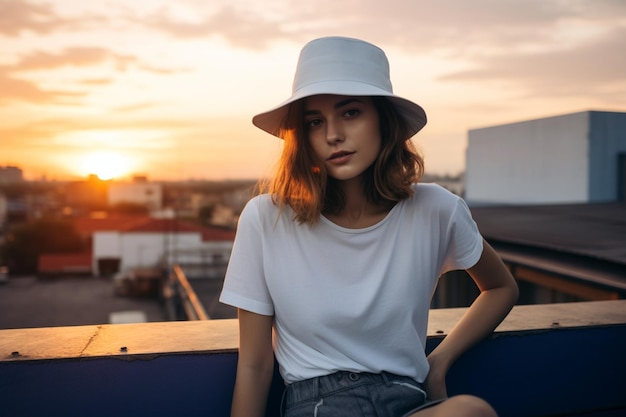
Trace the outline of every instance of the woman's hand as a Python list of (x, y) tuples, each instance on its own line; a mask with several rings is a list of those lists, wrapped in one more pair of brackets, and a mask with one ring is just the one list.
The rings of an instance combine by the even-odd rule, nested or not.
[(446, 382), (445, 380), (447, 372), (447, 367), (439, 365), (436, 360), (436, 359), (429, 356), (428, 361), (430, 365), (430, 370), (424, 384), (427, 394), (429, 400), (434, 400), (443, 399), (448, 397), (447, 392)]
[(430, 399), (447, 398), (445, 379), (447, 372), (455, 361), (470, 348), (493, 332), (512, 308), (518, 298), (518, 289), (515, 280), (495, 251), (487, 242), (483, 240), (483, 252), (477, 264), (467, 270), (481, 292), (456, 325), (433, 351), (428, 356), (430, 371), (425, 382), (425, 386)]
[(267, 397), (273, 374), (274, 359), (272, 347), (272, 327), (273, 317), (262, 315), (239, 309), (239, 330), (240, 338), (236, 380), (232, 404), (231, 417), (262, 417), (265, 413)]

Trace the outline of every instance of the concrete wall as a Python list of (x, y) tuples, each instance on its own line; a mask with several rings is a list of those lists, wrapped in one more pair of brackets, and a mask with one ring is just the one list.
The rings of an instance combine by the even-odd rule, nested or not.
[(199, 247), (202, 243), (201, 234), (196, 232), (181, 232), (177, 233), (124, 233), (121, 240), (122, 250), (123, 256), (121, 266), (122, 271), (132, 268), (157, 266), (166, 260), (166, 256), (177, 248), (184, 247)]
[(122, 247), (120, 242), (121, 237), (119, 232), (109, 231), (101, 231), (93, 233), (92, 260), (92, 270), (95, 276), (100, 275), (98, 260), (106, 258), (122, 258)]
[[(133, 268), (154, 267), (159, 265), (166, 261), (169, 265), (179, 263), (191, 266), (196, 265), (201, 269), (213, 264), (221, 265), (227, 263), (232, 249), (233, 241), (203, 241), (200, 233), (196, 232), (163, 233), (131, 232), (127, 233), (111, 232), (95, 232), (93, 238), (93, 270), (95, 275), (99, 275), (98, 266), (98, 260), (105, 258), (120, 258), (120, 271), (126, 271)], [(214, 277), (222, 278), (222, 275)]]
[[(13, 417), (32, 416), (135, 416), (228, 417), (236, 369), (238, 333), (236, 320), (210, 320), (199, 322), (179, 322), (0, 330), (0, 414)], [(450, 370), (447, 380), (449, 395), (464, 393), (477, 395), (489, 401), (502, 417), (536, 417), (559, 416), (614, 417), (626, 415), (624, 342), (626, 338), (626, 300), (617, 301), (524, 306), (517, 306), (492, 336), (463, 355)], [(432, 310), (428, 330), (427, 351), (433, 350), (466, 309)], [(270, 396), (267, 417), (277, 416), (283, 384), (276, 374)]]
[(526, 204), (565, 203), (584, 202), (588, 200), (589, 166), (588, 158), (589, 146), (588, 133), (590, 128), (588, 112), (584, 112), (485, 128), (470, 130), (467, 153), (466, 190), (465, 197), (469, 204), (484, 203)]

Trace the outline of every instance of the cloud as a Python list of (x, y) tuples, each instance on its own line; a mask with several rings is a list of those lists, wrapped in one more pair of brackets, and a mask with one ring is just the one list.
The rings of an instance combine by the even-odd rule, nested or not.
[(35, 83), (11, 77), (4, 73), (0, 72), (0, 104), (15, 100), (41, 104), (77, 104), (75, 99), (85, 96), (85, 94), (81, 93), (66, 91), (44, 90), (38, 87)]
[(575, 46), (567, 45), (558, 50), (535, 53), (504, 53), (475, 57), (475, 68), (448, 74), (439, 79), (446, 81), (477, 81), (486, 82), (495, 81), (524, 86), (531, 95), (573, 95), (606, 94), (606, 86), (615, 83), (622, 83), (622, 89), (613, 93), (624, 95), (626, 87), (626, 54), (621, 53), (625, 45), (623, 39), (626, 39), (626, 27), (615, 29), (601, 38)]
[(106, 85), (111, 84), (114, 80), (111, 78), (91, 78), (87, 79), (79, 80), (80, 84), (93, 86)]
[[(137, 131), (139, 138), (145, 131), (164, 131), (179, 134), (200, 129), (206, 129), (206, 121), (201, 122), (164, 118), (150, 118), (126, 120), (120, 120), (108, 114), (104, 116), (99, 116), (75, 118), (60, 118), (39, 120), (14, 126), (0, 126), (0, 148), (15, 144), (21, 147), (45, 147), (55, 143), (55, 138), (64, 135), (69, 134), (75, 138), (82, 132), (102, 132)], [(141, 140), (134, 141), (130, 139), (125, 142), (125, 147), (140, 149), (158, 147), (158, 144), (154, 146), (149, 141)], [(73, 139), (68, 141), (75, 144), (80, 142)]]
[(143, 64), (138, 64), (138, 68), (144, 71), (154, 73), (154, 74), (169, 75), (176, 74), (184, 72), (189, 72), (189, 69), (179, 68), (178, 69), (172, 68), (168, 68), (156, 67), (151, 65)]
[(269, 42), (283, 37), (287, 34), (280, 29), (280, 25), (276, 22), (266, 20), (249, 11), (239, 11), (229, 5), (225, 5), (216, 12), (207, 14), (194, 21), (173, 17), (173, 13), (167, 8), (159, 9), (146, 19), (141, 20), (143, 24), (155, 30), (161, 31), (178, 38), (205, 38), (215, 36), (222, 36), (236, 46), (254, 49), (265, 46)]
[(50, 5), (42, 4), (34, 4), (18, 0), (3, 0), (0, 6), (1, 11), (0, 16), (0, 33), (9, 36), (16, 36), (22, 31), (28, 30), (42, 34), (48, 33), (59, 27), (67, 24), (67, 22), (55, 15)]
[(16, 37), (25, 32), (32, 32), (41, 35), (45, 35), (60, 31), (80, 29), (103, 23), (103, 17), (95, 15), (69, 18), (60, 16), (50, 4), (32, 2), (21, 0), (1, 0), (0, 5), (0, 34), (11, 37)]
[(137, 111), (152, 108), (158, 106), (158, 103), (150, 102), (143, 102), (141, 103), (137, 103), (129, 105), (117, 107), (113, 108), (112, 111), (117, 112), (124, 113)]
[(127, 55), (117, 54), (105, 48), (93, 47), (70, 47), (59, 53), (53, 53), (38, 51), (24, 55), (17, 63), (9, 66), (4, 66), (4, 68), (17, 72), (39, 70), (46, 70), (66, 66), (85, 66), (94, 65), (102, 62), (111, 59), (116, 63), (118, 68), (125, 69), (128, 65), (138, 62), (137, 58)]
[[(481, 50), (503, 50), (514, 51), (534, 46), (546, 46), (558, 42), (563, 33), (577, 25), (607, 30), (626, 25), (626, 2), (619, 0), (478, 0), (466, 1), (458, 0), (418, 1), (388, 0), (381, 2), (377, 0), (349, 1), (338, 2), (334, 9), (329, 5), (334, 0), (325, 0), (322, 4), (315, 3), (315, 9), (298, 8), (291, 20), (294, 27), (329, 29), (345, 35), (364, 34), (366, 38), (385, 47), (396, 46), (413, 53), (435, 53), (457, 58), (472, 55)], [(330, 10), (330, 13), (319, 14), (319, 10)]]
[(70, 130), (72, 127), (72, 122), (60, 120), (46, 120), (10, 127), (0, 127), (0, 136), (2, 140), (1, 146), (7, 148), (16, 147), (20, 147), (32, 148), (49, 146), (53, 137), (59, 132)]
[[(63, 52), (56, 54), (45, 52), (34, 52), (27, 54), (15, 63), (11, 65), (0, 66), (0, 105), (15, 100), (41, 104), (59, 104), (74, 105), (80, 103), (76, 100), (89, 94), (85, 91), (70, 91), (48, 90), (41, 88), (34, 82), (20, 79), (19, 74), (27, 71), (48, 70), (66, 66), (84, 66), (95, 65), (113, 56), (119, 67), (123, 67), (136, 60), (132, 57), (115, 55), (105, 49), (99, 48), (69, 48)], [(79, 82), (78, 84), (86, 85)]]
[(43, 70), (48, 70), (68, 66), (81, 67), (97, 65), (104, 62), (111, 61), (117, 69), (123, 71), (127, 70), (129, 66), (134, 65), (139, 69), (148, 72), (167, 75), (188, 71), (187, 69), (178, 69), (161, 67), (157, 67), (143, 63), (140, 59), (134, 56), (126, 54), (120, 54), (106, 48), (94, 47), (69, 47), (58, 53), (54, 53), (39, 51), (32, 52), (24, 55), (15, 63), (11, 65), (0, 66), (0, 70), (5, 70), (11, 72), (17, 72)]
[(119, 54), (106, 48), (92, 47), (70, 47), (58, 53), (36, 51), (25, 54), (14, 64), (0, 66), (0, 105), (13, 100), (17, 100), (41, 104), (78, 104), (77, 100), (67, 100), (71, 98), (77, 99), (89, 94), (84, 88), (110, 84), (115, 82), (113, 77), (76, 80), (76, 87), (79, 92), (45, 90), (41, 88), (34, 82), (21, 79), (19, 74), (31, 71), (45, 71), (65, 67), (89, 67), (108, 62), (118, 71), (126, 71), (130, 66), (134, 66), (140, 70), (157, 74), (166, 75), (180, 72), (186, 70), (180, 70), (156, 67), (145, 64), (139, 59), (131, 55)]
[(334, 0), (319, 0), (314, 3), (301, 2), (295, 7), (283, 0), (261, 2), (226, 3), (215, 5), (209, 10), (194, 1), (183, 2), (194, 17), (183, 17), (170, 6), (159, 9), (144, 19), (135, 19), (134, 23), (165, 33), (176, 38), (206, 38), (219, 35), (240, 48), (260, 49), (277, 40), (288, 40), (301, 43), (313, 37), (334, 34), (366, 38), (386, 46), (399, 46), (412, 51), (430, 51), (441, 48), (459, 52), (470, 51), (477, 47), (515, 48), (534, 42), (546, 42), (564, 22), (577, 20), (591, 22), (608, 27), (620, 22), (620, 17), (626, 15), (626, 2), (619, 0), (500, 0), (440, 0), (436, 2), (395, 0), (345, 0), (341, 2)]
[(0, 34), (15, 36), (24, 30), (42, 34), (71, 30), (139, 30), (143, 27), (158, 31), (177, 39), (205, 39), (218, 36), (241, 48), (259, 50), (276, 41), (292, 41), (299, 44), (314, 37), (332, 34), (362, 37), (386, 47), (399, 46), (411, 51), (431, 52), (436, 49), (448, 50), (452, 53), (469, 53), (478, 48), (516, 48), (530, 43), (548, 41), (564, 22), (576, 20), (595, 23), (609, 28), (619, 22), (623, 25), (626, 12), (626, 2), (619, 0), (479, 0), (440, 0), (436, 2), (396, 0), (343, 0), (318, 0), (314, 3), (301, 2), (296, 6), (285, 0), (247, 1), (240, 2), (183, 0), (163, 6), (137, 5), (132, 7), (123, 1), (109, 0), (100, 7), (94, 7), (90, 14), (83, 13), (79, 17), (62, 15), (46, 3), (33, 3), (21, 0), (3, 0), (0, 16)]
[(240, 2), (183, 0), (156, 8), (139, 4), (133, 7), (120, 0), (109, 0), (89, 14), (71, 17), (60, 14), (48, 3), (37, 3), (21, 0), (2, 0), (0, 19), (0, 34), (16, 36), (24, 30), (42, 34), (71, 29), (114, 29), (145, 26), (182, 39), (222, 36), (234, 45), (244, 48), (259, 49), (276, 40), (291, 40), (300, 43), (305, 39), (322, 34), (369, 34), (379, 42), (403, 46), (415, 50), (427, 50), (434, 47), (461, 45), (469, 46), (476, 42), (492, 42), (502, 45), (539, 39), (564, 20), (575, 19), (598, 22), (614, 22), (626, 14), (626, 2), (619, 0), (472, 0), (440, 0), (436, 2), (396, 0), (343, 0), (318, 0), (313, 3), (302, 2), (295, 6), (287, 0), (245, 1)]

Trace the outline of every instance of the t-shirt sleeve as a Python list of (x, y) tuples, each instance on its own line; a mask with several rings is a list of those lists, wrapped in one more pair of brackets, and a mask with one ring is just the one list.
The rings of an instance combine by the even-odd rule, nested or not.
[(266, 283), (263, 264), (263, 230), (260, 215), (261, 202), (258, 197), (250, 201), (243, 210), (239, 219), (237, 231), (225, 277), (223, 288), (220, 297), (220, 302), (255, 313), (270, 316), (274, 314), (274, 307)]
[(473, 218), (467, 205), (463, 199), (457, 197), (457, 202), (448, 224), (447, 239), (447, 253), (442, 267), (441, 274), (454, 270), (464, 270), (470, 268), (476, 264), (480, 258), (483, 248), (483, 239)]

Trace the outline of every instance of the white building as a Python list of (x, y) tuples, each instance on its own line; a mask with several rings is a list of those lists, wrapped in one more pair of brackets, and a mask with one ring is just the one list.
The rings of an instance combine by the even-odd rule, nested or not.
[(591, 111), (577, 113), (478, 129), (470, 130), (468, 139), (465, 198), (469, 204), (539, 204), (626, 201), (626, 113)]
[(230, 256), (234, 239), (234, 231), (215, 228), (209, 228), (173, 219), (150, 219), (120, 230), (102, 230), (93, 232), (93, 267), (94, 275), (101, 275), (103, 269), (115, 264), (115, 272), (124, 272), (139, 268), (170, 267), (175, 263), (180, 264), (187, 271), (188, 267), (203, 271), (203, 278), (223, 278), (223, 272)]

